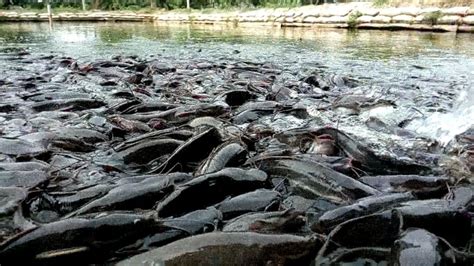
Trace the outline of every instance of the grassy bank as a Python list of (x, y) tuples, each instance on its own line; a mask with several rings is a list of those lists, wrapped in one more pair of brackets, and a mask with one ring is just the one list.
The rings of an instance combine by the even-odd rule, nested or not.
[[(213, 12), (213, 10), (221, 10), (238, 11), (260, 8), (275, 8), (282, 7), (287, 8), (313, 4), (323, 1), (319, 0), (245, 0), (241, 1), (231, 0), (191, 0), (191, 8), (203, 12)], [(186, 0), (172, 0), (170, 1), (158, 0), (87, 0), (87, 10), (93, 10), (98, 9), (102, 10), (131, 11), (147, 13), (163, 10), (173, 10), (178, 11), (186, 9)], [(441, 7), (460, 6), (470, 6), (474, 7), (474, 0), (375, 0), (366, 2), (372, 2), (375, 7), (406, 6), (437, 6)], [(19, 0), (15, 2), (18, 6), (7, 6), (7, 0), (0, 0), (0, 9), (6, 10), (27, 11), (32, 11), (45, 10), (44, 3), (28, 2), (31, 0)], [(52, 8), (58, 12), (78, 12), (82, 11), (81, 0), (74, 0), (66, 6), (62, 4), (58, 3), (53, 4)]]

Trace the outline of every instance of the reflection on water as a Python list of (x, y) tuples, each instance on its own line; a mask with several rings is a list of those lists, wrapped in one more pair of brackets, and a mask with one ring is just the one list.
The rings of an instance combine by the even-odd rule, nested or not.
[(353, 32), (344, 30), (303, 28), (293, 27), (286, 28), (266, 27), (236, 27), (229, 25), (161, 25), (134, 23), (61, 23), (55, 24), (51, 32), (47, 23), (16, 23), (12, 24), (1, 24), (0, 31), (0, 45), (5, 46), (18, 45), (22, 46), (43, 48), (48, 47), (52, 50), (69, 53), (70, 46), (81, 46), (86, 49), (99, 49), (98, 47), (116, 44), (129, 48), (135, 47), (134, 52), (142, 50), (140, 44), (144, 46), (159, 47), (169, 42), (180, 43), (202, 43), (231, 42), (235, 44), (285, 43), (307, 48), (315, 48), (322, 52), (345, 53), (349, 57), (367, 59), (388, 59), (396, 57), (416, 56), (425, 53), (447, 52), (460, 53), (474, 57), (474, 50), (472, 46), (474, 38), (471, 34), (456, 35), (451, 33), (438, 33), (407, 31), (363, 31)]
[[(463, 92), (473, 96), (471, 91), (474, 86), (474, 34), (437, 33), (408, 31), (352, 31), (332, 29), (254, 27), (236, 27), (229, 25), (206, 26), (202, 25), (155, 25), (148, 23), (56, 23), (51, 31), (47, 23), (11, 23), (0, 25), (0, 47), (23, 47), (34, 53), (45, 53), (52, 52), (74, 57), (84, 61), (97, 57), (106, 58), (118, 54), (132, 54), (144, 57), (155, 55), (166, 57), (178, 62), (196, 58), (213, 60), (217, 59), (263, 61), (277, 64), (298, 73), (313, 70), (321, 66), (334, 73), (351, 76), (368, 86), (377, 86), (391, 92), (397, 92), (405, 108), (420, 108), (419, 103), (425, 104), (421, 111), (428, 117), (432, 113), (449, 111), (455, 103), (456, 95)], [(457, 116), (447, 128), (459, 128), (463, 125), (474, 123), (468, 118)], [(418, 124), (422, 131), (439, 132), (436, 128), (425, 130), (428, 124)], [(470, 106), (474, 105), (474, 99), (470, 96), (465, 105)], [(443, 127), (433, 120), (430, 125), (434, 127)], [(6, 66), (0, 62), (0, 75)]]

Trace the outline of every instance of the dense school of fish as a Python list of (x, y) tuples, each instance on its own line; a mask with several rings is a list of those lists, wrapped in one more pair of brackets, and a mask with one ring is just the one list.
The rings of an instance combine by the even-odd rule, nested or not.
[[(69, 264), (170, 265), (327, 265), (350, 263), (364, 265), (474, 265), (473, 215), (474, 189), (469, 177), (474, 169), (474, 128), (456, 137), (458, 167), (469, 173), (467, 178), (453, 175), (425, 152), (417, 158), (380, 154), (355, 133), (342, 131), (335, 125), (324, 125), (308, 113), (308, 106), (317, 106), (318, 112), (341, 107), (350, 108), (356, 116), (359, 109), (396, 104), (393, 100), (350, 94), (351, 89), (358, 86), (358, 80), (318, 71), (299, 79), (284, 78), (289, 71), (277, 65), (230, 60), (198, 60), (173, 64), (158, 57), (143, 59), (132, 56), (117, 56), (111, 59), (83, 62), (57, 55), (33, 55), (24, 50), (8, 49), (0, 51), (0, 59), (12, 66), (0, 80), (0, 265), (65, 265)], [(410, 137), (417, 135), (400, 127), (391, 128), (372, 118), (366, 123), (370, 128)]]

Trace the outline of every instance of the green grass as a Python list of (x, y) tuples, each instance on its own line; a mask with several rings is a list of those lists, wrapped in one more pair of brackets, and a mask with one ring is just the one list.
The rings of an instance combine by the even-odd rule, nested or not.
[(357, 22), (357, 18), (358, 18), (363, 15), (358, 11), (357, 11), (350, 14), (348, 20), (348, 26), (350, 29), (354, 29), (356, 28), (358, 23)]
[(432, 25), (436, 25), (437, 24), (439, 19), (442, 17), (442, 13), (439, 11), (434, 11), (436, 12), (431, 12), (425, 15), (423, 19), (426, 22)]
[(381, 7), (387, 5), (389, 2), (389, 0), (375, 0), (373, 3), (373, 5), (377, 7)]

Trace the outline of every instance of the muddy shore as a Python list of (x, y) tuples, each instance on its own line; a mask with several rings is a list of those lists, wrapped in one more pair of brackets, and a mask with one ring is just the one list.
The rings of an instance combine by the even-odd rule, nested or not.
[[(188, 12), (176, 11), (149, 13), (96, 11), (72, 13), (68, 12), (53, 14), (53, 21), (116, 21), (139, 22), (170, 23), (219, 24), (248, 25), (278, 27), (320, 27), (399, 30), (439, 31), (444, 32), (461, 32), (474, 33), (474, 7), (452, 7), (448, 8), (428, 7), (375, 7), (369, 3), (349, 3), (347, 4), (330, 4), (315, 6), (306, 6), (294, 8), (261, 9), (249, 11), (222, 11), (204, 12), (194, 11)], [(13, 11), (0, 11), (0, 22), (48, 21), (48, 14), (44, 13)]]

